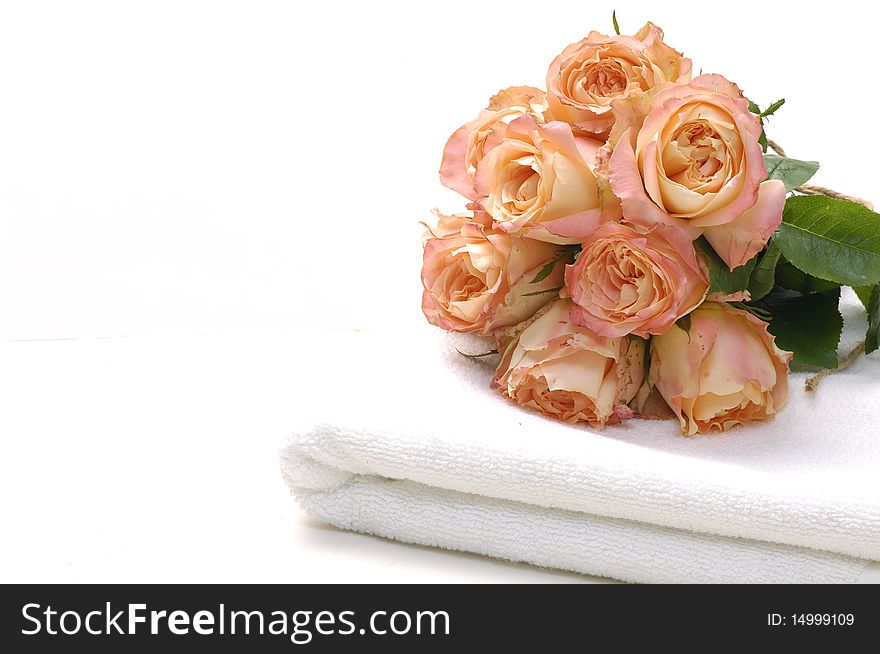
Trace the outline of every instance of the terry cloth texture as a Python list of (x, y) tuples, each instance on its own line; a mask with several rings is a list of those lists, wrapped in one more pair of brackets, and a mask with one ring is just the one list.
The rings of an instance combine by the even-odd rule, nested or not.
[[(872, 579), (880, 553), (880, 359), (875, 354), (826, 379), (816, 394), (803, 392), (804, 375), (791, 375), (789, 402), (775, 420), (751, 424), (720, 435), (682, 438), (676, 421), (631, 420), (602, 430), (561, 424), (513, 405), (488, 387), (496, 357), (472, 360), (457, 353), (486, 351), (492, 344), (482, 339), (447, 336), (434, 327), (415, 323), (393, 330), (315, 335), (304, 369), (296, 372), (308, 380), (296, 405), (297, 425), (282, 455), (282, 471), (292, 491), (308, 513), (338, 527), (408, 542), (466, 551), (544, 566), (638, 582), (851, 582)], [(866, 328), (863, 313), (849, 293), (840, 304), (847, 320), (841, 350), (847, 350)]]

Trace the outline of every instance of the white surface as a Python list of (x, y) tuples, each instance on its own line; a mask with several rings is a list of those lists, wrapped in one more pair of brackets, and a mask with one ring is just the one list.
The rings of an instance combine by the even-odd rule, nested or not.
[[(461, 205), (436, 182), (441, 148), (450, 132), (474, 114), (492, 92), (509, 84), (541, 84), (546, 67), (561, 48), (594, 27), (608, 30), (612, 7), (556, 2), (538, 30), (531, 2), (450, 2), (431, 7), (409, 3), (173, 2), (33, 2), (0, 6), (0, 285), (0, 434), (3, 438), (0, 580), (320, 580), (550, 579), (545, 573), (328, 531), (301, 521), (277, 473), (276, 449), (297, 415), (289, 382), (297, 356), (264, 352), (258, 363), (248, 357), (251, 342), (281, 340), (281, 330), (392, 325), (418, 305), (419, 221), (435, 204), (452, 211)], [(880, 145), (873, 123), (878, 90), (865, 75), (875, 59), (876, 7), (854, 2), (800, 3), (796, 15), (786, 3), (742, 2), (736, 8), (616, 1), (624, 31), (651, 19), (665, 28), (669, 42), (693, 58), (696, 70), (721, 71), (763, 105), (784, 95), (789, 102), (771, 122), (771, 133), (794, 155), (822, 161), (816, 182), (877, 199), (874, 155)], [(7, 342), (35, 338), (79, 338), (60, 342)]]
[[(871, 561), (880, 561), (880, 486), (876, 481), (880, 452), (875, 428), (880, 410), (880, 369), (874, 354), (825, 382), (818, 394), (803, 391), (804, 375), (791, 375), (791, 397), (781, 417), (718, 437), (682, 439), (676, 421), (632, 421), (603, 431), (561, 424), (520, 409), (487, 387), (494, 361), (464, 359), (453, 348), (474, 352), (489, 348), (477, 338), (446, 338), (428, 326), (413, 323), (404, 332), (348, 334), (315, 344), (318, 350), (333, 351), (354, 373), (335, 382), (345, 397), (345, 411), (339, 411), (339, 396), (325, 392), (338, 372), (312, 363), (314, 384), (302, 388), (300, 422), (281, 461), (287, 480), (310, 513), (338, 526), (414, 542), (438, 545), (632, 581), (803, 582), (858, 580)], [(859, 302), (850, 291), (840, 304), (846, 319), (842, 348), (846, 350), (866, 330)], [(398, 349), (407, 356), (387, 356)]]
[(303, 361), (303, 346), (313, 339), (292, 333), (257, 332), (218, 336), (159, 336), (0, 344), (0, 432), (4, 436), (0, 467), (0, 522), (3, 526), (0, 582), (70, 581), (107, 582), (358, 582), (577, 581), (577, 577), (389, 543), (328, 528), (304, 517), (282, 481), (277, 452), (289, 429), (306, 379), (293, 373)]

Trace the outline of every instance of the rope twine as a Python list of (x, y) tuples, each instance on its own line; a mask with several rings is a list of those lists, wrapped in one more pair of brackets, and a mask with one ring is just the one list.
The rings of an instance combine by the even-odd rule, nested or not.
[(836, 372), (842, 371), (852, 365), (865, 351), (865, 342), (861, 341), (844, 357), (841, 359), (836, 367), (822, 370), (815, 374), (809, 377), (805, 381), (805, 389), (808, 393), (816, 391), (820, 383), (826, 377)]

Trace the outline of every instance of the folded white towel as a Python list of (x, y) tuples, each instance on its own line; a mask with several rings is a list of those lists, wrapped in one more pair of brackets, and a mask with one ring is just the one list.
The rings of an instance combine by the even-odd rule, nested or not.
[[(396, 331), (339, 335), (327, 343), (315, 342), (310, 387), (299, 410), (301, 421), (282, 456), (283, 472), (292, 490), (309, 513), (336, 526), (398, 539), (633, 581), (741, 581), (745, 582), (858, 581), (880, 556), (880, 362), (875, 354), (826, 380), (816, 395), (802, 391), (803, 375), (792, 375), (790, 402), (776, 419), (717, 435), (687, 439), (678, 434), (676, 422), (632, 420), (602, 431), (556, 423), (514, 406), (487, 388), (493, 362), (461, 358), (454, 346), (473, 353), (486, 345), (472, 339), (450, 338), (433, 328), (414, 324)], [(841, 304), (847, 318), (843, 350), (864, 330), (864, 317), (849, 294)]]

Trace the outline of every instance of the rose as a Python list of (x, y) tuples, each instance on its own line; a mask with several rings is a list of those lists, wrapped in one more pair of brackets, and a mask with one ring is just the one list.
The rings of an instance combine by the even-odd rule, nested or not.
[(570, 122), (577, 131), (604, 139), (615, 121), (611, 110), (611, 100), (634, 91), (646, 91), (661, 83), (670, 82), (685, 82), (690, 79), (691, 61), (664, 43), (662, 30), (648, 22), (635, 36), (609, 36), (593, 31), (582, 41), (569, 45), (552, 63), (547, 74), (548, 102), (553, 119)]
[(570, 423), (584, 421), (597, 428), (633, 416), (627, 405), (633, 398), (642, 384), (644, 376), (645, 341), (632, 337), (613, 339), (603, 337), (570, 322), (571, 301), (559, 299), (543, 308), (533, 319), (515, 329), (513, 338), (506, 347), (492, 384), (500, 393), (520, 405), (538, 410), (548, 416)]
[(648, 230), (657, 224), (677, 224), (688, 229), (695, 239), (701, 232), (731, 269), (743, 264), (761, 250), (780, 222), (785, 198), (784, 185), (779, 180), (768, 181), (760, 144), (761, 125), (738, 88), (719, 75), (704, 75), (694, 79), (687, 85), (666, 85), (653, 94), (634, 96), (614, 104), (614, 113), (618, 121), (611, 137), (613, 149), (608, 166), (611, 187), (622, 203), (624, 218)]
[(480, 112), (479, 116), (457, 130), (449, 139), (444, 149), (440, 172), (440, 179), (442, 184), (471, 200), (478, 199), (474, 188), (476, 169), (484, 154), (486, 142), (496, 128), (505, 124), (522, 115), (530, 115), (540, 123), (544, 123), (544, 114), (547, 109), (545, 92), (525, 85), (502, 90), (490, 99), (488, 107)]
[(655, 336), (651, 342), (648, 384), (657, 390), (680, 420), (683, 434), (707, 433), (713, 430), (722, 431), (749, 421), (770, 418), (785, 404), (788, 389), (787, 374), (792, 354), (779, 349), (765, 323), (746, 311), (736, 309), (727, 304), (707, 302), (690, 314), (690, 329), (675, 328), (660, 336)]
[(702, 261), (697, 258), (693, 245), (687, 234), (677, 227), (664, 225), (647, 234), (641, 234), (627, 224), (609, 223), (599, 227), (583, 245), (583, 249), (574, 264), (566, 267), (565, 279), (567, 291), (574, 303), (571, 316), (573, 321), (607, 337), (617, 337), (629, 334), (645, 337), (666, 332), (677, 320), (697, 307), (705, 298), (708, 288), (708, 274)]
[(618, 218), (620, 214), (619, 204), (604, 181), (596, 177), (593, 166), (601, 142), (574, 136), (568, 124), (554, 121), (540, 126), (532, 117), (524, 116), (515, 120), (493, 136), (494, 143), (477, 167), (476, 190), (483, 206), (501, 230), (548, 242), (566, 244), (576, 243), (588, 236), (600, 223)]
[(536, 283), (531, 282), (548, 262), (559, 258), (558, 248), (543, 242), (529, 241), (493, 230), (490, 219), (480, 210), (471, 215), (438, 216), (439, 223), (425, 243), (422, 272), (423, 294), (422, 309), (429, 322), (450, 331), (490, 333), (497, 328), (518, 323), (533, 315), (540, 307), (555, 296), (553, 292), (562, 285), (563, 264), (556, 265), (544, 279)]

